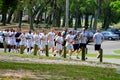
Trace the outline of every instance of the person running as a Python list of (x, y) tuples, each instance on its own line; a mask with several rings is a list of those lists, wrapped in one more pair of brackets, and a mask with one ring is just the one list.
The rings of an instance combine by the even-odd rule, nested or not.
[(14, 52), (15, 52), (16, 42), (16, 38), (15, 37), (16, 33), (14, 29), (12, 29), (11, 34), (11, 51)]
[(15, 35), (16, 41), (16, 52), (19, 53), (20, 44), (20, 40), (21, 41), (19, 37), (21, 34), (21, 33), (20, 29), (18, 29)]
[(95, 43), (94, 47), (97, 54), (97, 58), (100, 58), (100, 53), (101, 45), (104, 40), (104, 39), (103, 35), (98, 31), (100, 30), (96, 30), (96, 32), (93, 36), (93, 39)]
[[(81, 40), (80, 45), (80, 53), (84, 47), (85, 49), (86, 47), (87, 41), (87, 37), (86, 30), (87, 29), (83, 28), (81, 33), (80, 36), (80, 42)], [(87, 57), (86, 58), (87, 60)]]
[(12, 38), (13, 32), (12, 34), (13, 29), (10, 29), (8, 33), (8, 52), (11, 52), (12, 44)]
[(31, 31), (29, 31), (26, 36), (27, 42), (27, 53), (30, 54), (31, 54), (31, 51), (33, 47), (33, 35)]
[(78, 59), (80, 59), (78, 55), (79, 55), (80, 49), (80, 31), (76, 31), (78, 32), (74, 35), (74, 42), (73, 46), (74, 48), (74, 52), (75, 50), (77, 54), (76, 57)]
[(55, 43), (54, 38), (55, 40), (55, 35), (54, 28), (52, 26), (51, 30), (47, 35), (48, 44), (49, 50), (52, 49), (52, 53), (54, 56)]
[(46, 33), (47, 35), (46, 30), (43, 30), (43, 33), (41, 33), (41, 39), (40, 37), (41, 43), (41, 50), (43, 54), (44, 56), (45, 54), (45, 46), (47, 43), (47, 37)]
[(66, 44), (66, 40), (65, 39), (68, 34), (68, 29), (69, 28), (65, 27), (61, 34), (62, 38), (63, 36), (63, 40), (64, 40), (62, 45), (63, 47), (63, 49)]
[(73, 45), (74, 39), (73, 32), (71, 30), (68, 35), (67, 35), (65, 39), (66, 41), (66, 46), (67, 52), (68, 52), (70, 56), (69, 55), (70, 60), (73, 52), (74, 52)]
[(81, 33), (80, 36), (80, 50), (81, 52), (82, 48), (86, 48), (87, 38), (87, 36), (85, 32), (86, 30), (87, 29), (83, 28)]
[(38, 45), (37, 46), (37, 54), (40, 55), (40, 38), (39, 31), (37, 30), (34, 35), (33, 37), (34, 41), (34, 46)]
[[(9, 46), (8, 42), (9, 36), (9, 29), (5, 29), (7, 30), (3, 31), (4, 37), (4, 44), (6, 44), (6, 47), (5, 45), (3, 46), (8, 48)], [(8, 51), (9, 53), (9, 50)]]
[(26, 42), (27, 42), (26, 38), (25, 31), (22, 31), (22, 33), (19, 37), (20, 41), (20, 46), (23, 46), (24, 48), (23, 53), (24, 51), (25, 50), (27, 46)]
[(62, 54), (62, 49), (63, 37), (61, 36), (61, 32), (58, 32), (58, 36), (55, 38), (56, 44), (56, 51), (54, 51), (60, 55), (58, 56), (62, 56), (61, 52)]

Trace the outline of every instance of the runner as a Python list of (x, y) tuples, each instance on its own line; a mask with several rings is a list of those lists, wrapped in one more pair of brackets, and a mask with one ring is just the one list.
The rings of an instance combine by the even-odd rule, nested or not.
[(47, 43), (47, 39), (46, 30), (43, 30), (43, 33), (41, 33), (41, 40), (40, 38), (41, 42), (41, 50), (43, 55), (45, 55), (45, 46)]
[[(20, 46), (22, 46), (23, 44), (24, 50), (25, 50), (27, 46), (26, 41), (27, 43), (26, 38), (25, 31), (22, 31), (22, 34), (19, 36), (20, 40)], [(24, 51), (23, 50), (23, 52), (24, 52)]]
[(62, 55), (61, 52), (62, 54), (62, 49), (63, 37), (61, 36), (61, 32), (58, 32), (58, 36), (55, 38), (56, 44), (56, 51), (55, 52), (59, 54), (59, 56), (63, 57), (62, 56)]
[(66, 41), (66, 46), (67, 52), (68, 52), (70, 56), (68, 57), (71, 59), (72, 54), (74, 51), (73, 47), (74, 39), (73, 32), (71, 30), (68, 35), (67, 35), (65, 39)]
[(75, 50), (77, 54), (76, 57), (78, 59), (80, 59), (78, 55), (79, 55), (80, 49), (80, 31), (76, 31), (78, 32), (74, 35), (74, 42), (73, 46), (74, 48), (74, 52)]
[(31, 31), (29, 31), (26, 36), (27, 42), (27, 53), (30, 54), (31, 54), (31, 50), (32, 50), (34, 44), (33, 43), (33, 35)]
[(15, 35), (16, 41), (16, 53), (19, 53), (20, 44), (20, 40), (21, 41), (19, 37), (21, 34), (21, 33), (20, 29), (18, 29)]
[(52, 53), (55, 57), (54, 53), (55, 45), (55, 40), (54, 42), (55, 36), (54, 28), (52, 27), (50, 32), (47, 34), (48, 44), (49, 50), (52, 49)]
[(64, 50), (64, 46), (66, 45), (66, 40), (65, 39), (68, 34), (68, 29), (69, 28), (65, 27), (61, 34), (63, 38), (63, 40), (64, 40), (62, 45), (63, 47)]
[(15, 52), (16, 44), (16, 38), (15, 37), (16, 33), (14, 29), (13, 29), (11, 33), (12, 34), (11, 37), (11, 46), (12, 50), (10, 51)]
[[(4, 37), (4, 44), (6, 44), (7, 49), (9, 45), (9, 43), (8, 45), (9, 33), (9, 29), (5, 29), (7, 30), (3, 31)], [(5, 47), (5, 46), (4, 45), (4, 47)], [(8, 52), (9, 52), (9, 51), (8, 50)]]
[(84, 28), (83, 27), (82, 32), (80, 35), (80, 41), (81, 39), (80, 45), (80, 49), (85, 48), (86, 48), (87, 38), (87, 36), (85, 32), (87, 30)]
[(95, 41), (95, 47), (94, 45), (95, 49), (95, 50), (97, 54), (97, 58), (100, 58), (100, 54), (101, 44), (104, 40), (104, 39), (103, 35), (98, 31), (100, 30), (96, 30), (96, 32), (93, 37), (94, 43)]
[(34, 39), (34, 46), (37, 45), (37, 55), (40, 55), (40, 38), (39, 31), (37, 30), (34, 35), (33, 37)]
[[(87, 40), (87, 36), (85, 27), (84, 29), (83, 27), (82, 32), (80, 35), (80, 41), (81, 39), (80, 46), (80, 53), (82, 50), (82, 48), (86, 48)], [(87, 57), (86, 58), (87, 60)]]
[(10, 31), (9, 29), (8, 36), (8, 52), (11, 52), (12, 44), (12, 38), (13, 32), (12, 34), (13, 30), (12, 28)]

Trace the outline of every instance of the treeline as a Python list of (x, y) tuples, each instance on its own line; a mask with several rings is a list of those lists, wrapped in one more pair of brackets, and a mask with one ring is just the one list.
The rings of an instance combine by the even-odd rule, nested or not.
[[(30, 25), (30, 29), (34, 29), (33, 23), (34, 24), (39, 24), (44, 22), (45, 24), (52, 25), (55, 27), (65, 26), (65, 20), (66, 0), (0, 0), (0, 13), (2, 16), (2, 21), (1, 19), (2, 25), (10, 24), (11, 22), (11, 21), (15, 23), (19, 23), (19, 27), (21, 28), (22, 20), (23, 15), (27, 14), (28, 16), (28, 21), (27, 21)], [(76, 28), (80, 27), (85, 26), (88, 28), (95, 29), (97, 28), (97, 24), (99, 20), (102, 24), (102, 28), (108, 28), (110, 24), (118, 23), (120, 20), (120, 0), (69, 0), (69, 27), (72, 27), (73, 25), (73, 19), (75, 20), (74, 27)], [(62, 25), (61, 24), (61, 19), (63, 20)], [(84, 21), (84, 25), (83, 23)]]

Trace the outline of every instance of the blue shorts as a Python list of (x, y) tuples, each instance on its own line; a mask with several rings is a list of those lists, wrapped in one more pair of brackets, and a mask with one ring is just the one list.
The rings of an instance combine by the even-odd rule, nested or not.
[(16, 46), (19, 47), (20, 46), (20, 42), (16, 42)]

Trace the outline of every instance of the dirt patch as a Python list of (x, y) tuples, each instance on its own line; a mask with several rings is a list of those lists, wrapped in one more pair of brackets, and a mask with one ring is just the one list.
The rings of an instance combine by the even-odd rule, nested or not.
[(55, 76), (50, 75), (46, 75), (45, 73), (45, 75), (43, 74), (37, 73), (39, 74), (35, 73), (34, 73), (28, 70), (0, 70), (0, 80), (2, 79), (3, 80), (3, 79), (8, 80), (19, 80), (23, 79), (32, 80), (44, 80), (51, 79), (53, 77), (56, 79), (69, 79), (69, 77), (62, 76), (58, 76), (54, 75)]
[(12, 80), (26, 79), (35, 80), (39, 80), (37, 79), (41, 80), (39, 79), (45, 79), (45, 78), (49, 79), (51, 76), (52, 75), (47, 75), (35, 74), (30, 71), (26, 70), (0, 70), (0, 76), (2, 79), (5, 78)]
[(5, 78), (3, 77), (7, 78), (18, 79), (29, 77), (34, 77), (30, 71), (20, 70), (1, 70), (0, 73), (0, 77), (1, 77)]

